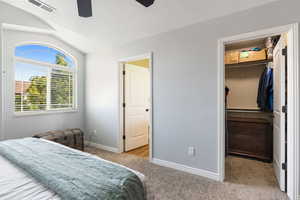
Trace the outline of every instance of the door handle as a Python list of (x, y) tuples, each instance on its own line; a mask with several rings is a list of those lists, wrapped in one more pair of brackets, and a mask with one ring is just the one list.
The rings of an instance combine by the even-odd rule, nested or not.
[(146, 112), (149, 112), (149, 109), (145, 109)]

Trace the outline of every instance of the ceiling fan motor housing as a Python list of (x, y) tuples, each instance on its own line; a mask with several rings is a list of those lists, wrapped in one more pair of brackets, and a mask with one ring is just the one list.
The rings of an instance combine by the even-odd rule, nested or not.
[(151, 6), (154, 2), (156, 0), (135, 0), (138, 2), (146, 7), (147, 7)]

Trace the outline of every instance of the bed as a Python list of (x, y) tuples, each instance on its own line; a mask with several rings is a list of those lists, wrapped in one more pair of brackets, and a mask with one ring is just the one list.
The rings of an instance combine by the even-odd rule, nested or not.
[[(0, 142), (0, 200), (47, 200), (74, 199), (132, 199), (146, 199), (145, 180), (145, 175), (121, 165), (107, 161), (98, 157), (69, 148), (53, 142), (41, 139), (29, 138), (14, 140)], [(20, 154), (23, 158), (30, 151), (36, 154), (46, 155), (47, 154), (35, 153), (36, 149), (41, 152), (48, 151), (47, 147), (51, 148), (52, 161), (56, 157), (60, 157), (65, 154), (71, 155), (71, 159), (80, 157), (83, 162), (74, 160), (74, 169), (77, 163), (90, 167), (90, 171), (100, 174), (98, 178), (92, 177), (80, 183), (80, 177), (69, 177), (65, 180), (58, 180), (64, 178), (64, 176), (70, 176), (68, 171), (66, 172), (59, 172), (62, 168), (58, 169), (59, 174), (58, 178), (54, 176), (48, 177), (47, 170), (41, 169), (33, 169), (40, 167), (35, 167), (36, 163), (43, 162), (44, 158), (38, 161), (33, 159), (34, 165), (29, 161), (31, 158), (23, 159), (18, 157)], [(105, 192), (93, 191), (94, 194), (85, 196), (84, 191), (80, 191), (77, 196), (68, 191), (68, 186), (74, 184), (75, 182), (81, 190), (86, 190), (90, 188), (104, 188)], [(101, 174), (102, 169), (110, 168), (116, 171), (116, 175), (111, 175), (113, 180), (105, 180), (95, 187), (95, 180), (105, 179), (107, 173)], [(53, 185), (59, 185), (65, 181), (69, 181), (67, 185), (57, 189), (58, 187)], [(103, 168), (99, 167), (99, 170), (93, 166), (94, 164), (103, 165)], [(92, 175), (94, 173), (88, 172), (87, 171), (86, 176)], [(11, 151), (17, 151), (11, 155), (7, 155)], [(128, 173), (129, 176), (120, 175), (122, 173)], [(113, 195), (104, 193), (117, 192)], [(130, 181), (126, 181), (127, 177), (131, 177)], [(19, 148), (25, 143), (23, 148)], [(135, 184), (132, 184), (132, 180), (134, 180)], [(124, 184), (125, 182), (129, 182), (130, 184)], [(52, 168), (56, 166), (51, 164)], [(86, 184), (81, 187), (80, 184)], [(43, 145), (42, 149), (39, 145)], [(86, 185), (87, 181), (90, 185)], [(70, 188), (74, 190), (74, 186)], [(76, 193), (79, 191), (74, 191), (72, 192)], [(11, 148), (11, 146), (17, 146), (15, 147)], [(105, 186), (98, 186), (102, 184)], [(142, 189), (144, 191), (137, 191)], [(68, 192), (71, 194), (64, 194)], [(119, 174), (119, 177), (115, 178)], [(29, 168), (28, 166), (32, 164)], [(129, 194), (131, 192), (134, 194)]]

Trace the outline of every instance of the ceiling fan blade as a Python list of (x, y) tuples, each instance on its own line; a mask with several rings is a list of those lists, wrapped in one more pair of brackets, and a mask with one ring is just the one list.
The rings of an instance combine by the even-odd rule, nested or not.
[(138, 2), (146, 7), (147, 7), (151, 6), (154, 2), (156, 0), (135, 0)]
[(80, 18), (81, 17), (91, 17), (92, 15), (92, 0), (77, 0), (78, 10)]

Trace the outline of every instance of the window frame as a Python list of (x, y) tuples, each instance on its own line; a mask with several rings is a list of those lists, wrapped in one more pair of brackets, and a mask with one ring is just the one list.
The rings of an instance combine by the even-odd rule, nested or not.
[[(14, 116), (21, 116), (42, 115), (47, 114), (68, 113), (77, 112), (79, 111), (78, 106), (78, 98), (77, 94), (78, 84), (77, 78), (78, 68), (78, 63), (76, 58), (61, 48), (55, 46), (51, 44), (38, 42), (24, 42), (14, 46), (13, 51), (13, 88), (13, 97), (12, 101)], [(15, 79), (16, 75), (16, 62), (21, 62), (23, 63), (37, 65), (48, 69), (47, 79), (49, 79), (49, 74), (51, 73), (51, 69), (55, 69), (67, 71), (73, 73), (73, 85), (72, 89), (73, 93), (73, 103), (71, 108), (58, 108), (50, 109), (48, 108), (45, 110), (30, 111), (16, 112), (15, 109), (16, 104), (15, 103), (16, 81)], [(64, 66), (44, 62), (25, 58), (19, 57), (15, 55), (16, 48), (25, 45), (38, 45), (54, 49), (63, 54), (71, 58), (75, 66), (67, 68)], [(51, 92), (50, 87), (51, 82), (47, 80), (47, 102), (46, 106), (49, 107), (50, 103), (51, 96)]]

